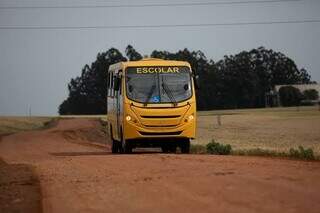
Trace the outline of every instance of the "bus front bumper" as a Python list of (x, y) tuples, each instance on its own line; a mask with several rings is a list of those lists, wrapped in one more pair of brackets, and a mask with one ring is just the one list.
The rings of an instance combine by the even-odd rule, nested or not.
[(194, 124), (196, 123), (195, 118), (193, 121), (189, 121), (182, 124), (178, 126), (173, 128), (159, 127), (149, 127), (139, 126), (131, 122), (125, 122), (124, 129), (124, 138), (127, 139), (140, 139), (155, 138), (153, 139), (160, 138), (187, 138), (194, 139), (196, 130), (195, 129), (196, 125)]

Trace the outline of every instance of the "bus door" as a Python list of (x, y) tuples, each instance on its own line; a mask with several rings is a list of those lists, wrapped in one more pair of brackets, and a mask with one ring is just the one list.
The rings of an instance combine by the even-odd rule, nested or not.
[(120, 114), (122, 110), (121, 109), (121, 100), (122, 102), (121, 93), (122, 93), (121, 89), (122, 85), (121, 84), (122, 80), (121, 76), (121, 72), (120, 70), (116, 76), (117, 79), (118, 77), (118, 89), (115, 94), (115, 100), (116, 118), (117, 134), (120, 140), (121, 138), (121, 125)]

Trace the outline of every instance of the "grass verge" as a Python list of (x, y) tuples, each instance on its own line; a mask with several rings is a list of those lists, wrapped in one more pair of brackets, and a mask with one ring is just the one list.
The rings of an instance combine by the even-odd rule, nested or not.
[(14, 116), (10, 117), (7, 117), (3, 116), (5, 117), (0, 117), (0, 136), (7, 135), (23, 131), (24, 131), (47, 128), (52, 126), (56, 123), (57, 119), (56, 117), (18, 117)]
[(218, 147), (227, 147), (231, 146), (229, 144), (225, 145), (217, 143), (213, 141), (206, 145), (195, 144), (191, 144), (190, 151), (191, 154), (207, 154), (224, 155), (245, 156), (253, 156), (274, 157), (278, 157), (294, 159), (307, 160), (320, 160), (320, 156), (315, 156), (312, 149), (310, 148), (305, 148), (301, 146), (298, 147), (298, 149), (292, 148), (287, 152), (280, 152), (272, 150), (263, 149), (257, 148), (252, 149), (230, 150), (230, 152), (226, 152), (222, 154), (217, 152), (213, 152), (212, 149), (212, 143), (219, 144), (215, 146)]

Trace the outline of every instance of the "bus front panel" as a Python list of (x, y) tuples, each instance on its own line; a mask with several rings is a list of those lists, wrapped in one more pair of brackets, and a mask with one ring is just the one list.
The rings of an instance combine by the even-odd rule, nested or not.
[(123, 81), (124, 85), (124, 120), (124, 139), (153, 138), (195, 138), (196, 120), (196, 104), (192, 76), (190, 67), (186, 66), (150, 66), (146, 67), (128, 67), (124, 74), (125, 76)]

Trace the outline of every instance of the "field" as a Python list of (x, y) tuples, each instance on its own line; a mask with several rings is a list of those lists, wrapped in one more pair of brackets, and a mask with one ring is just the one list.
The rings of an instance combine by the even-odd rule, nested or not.
[[(235, 149), (252, 149), (256, 148), (265, 149), (276, 151), (287, 151), (293, 147), (303, 146), (309, 148), (313, 148), (315, 154), (320, 155), (320, 112), (317, 107), (302, 107), (298, 108), (294, 107), (292, 108), (282, 108), (250, 110), (236, 110), (214, 111), (202, 112), (198, 113), (198, 124), (197, 139), (193, 142), (196, 144), (207, 144), (212, 138), (218, 142), (231, 145)], [(221, 126), (218, 125), (218, 116), (220, 114)]]
[[(110, 151), (110, 144), (103, 130), (100, 120), (107, 116), (68, 116), (57, 118), (40, 118), (2, 117), (0, 124), (1, 133), (0, 144), (0, 212), (151, 212), (282, 212), (317, 212), (320, 208), (319, 198), (320, 194), (320, 161), (306, 161), (278, 158), (235, 156), (164, 154), (153, 151), (139, 151), (130, 155), (113, 155)], [(292, 108), (249, 110), (234, 110), (198, 112), (198, 137), (192, 144), (207, 144), (212, 138), (221, 143), (229, 143), (236, 149), (245, 149), (260, 148), (281, 151), (300, 145), (313, 148), (319, 156), (320, 113), (317, 108), (304, 107), (299, 109)], [(221, 126), (217, 121), (217, 115), (221, 116)]]
[(50, 122), (53, 118), (54, 117), (31, 117), (7, 116), (0, 116), (0, 136), (19, 132), (24, 131), (36, 129), (39, 129), (43, 127)]
[[(238, 150), (244, 150), (257, 148), (280, 152), (284, 151), (286, 152), (291, 148), (296, 148), (300, 145), (307, 148), (312, 148), (316, 155), (320, 156), (320, 111), (318, 107), (292, 107), (290, 108), (278, 108), (256, 109), (203, 111), (198, 112), (197, 133), (197, 139), (192, 141), (193, 144), (199, 144), (204, 145), (208, 143), (213, 139), (217, 142), (232, 145), (233, 149)], [(54, 117), (0, 117), (0, 135), (13, 133), (23, 131), (42, 128), (50, 122)], [(85, 118), (106, 120), (106, 115), (88, 116), (63, 116), (55, 117), (61, 119), (76, 118)], [(220, 115), (220, 125), (217, 123)]]

